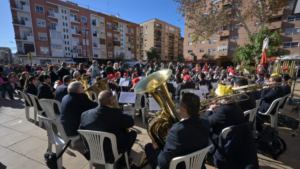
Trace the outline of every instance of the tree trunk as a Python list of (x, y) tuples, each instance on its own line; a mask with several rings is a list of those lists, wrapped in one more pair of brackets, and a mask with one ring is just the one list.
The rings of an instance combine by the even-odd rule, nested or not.
[(265, 20), (264, 5), (264, 4), (262, 0), (258, 0), (260, 14), (261, 16), (261, 21), (260, 26), (261, 24), (261, 28), (262, 30), (264, 26), (266, 21)]

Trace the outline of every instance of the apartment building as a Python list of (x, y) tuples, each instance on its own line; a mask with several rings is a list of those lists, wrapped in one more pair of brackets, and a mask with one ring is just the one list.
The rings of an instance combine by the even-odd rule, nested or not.
[(58, 63), (65, 61), (85, 62), (91, 59), (103, 62), (114, 59), (114, 57), (122, 52), (125, 54), (125, 60), (135, 60), (140, 57), (140, 25), (121, 19), (116, 16), (103, 14), (103, 13), (87, 9), (69, 1), (53, 0), (10, 0), (11, 10), (18, 53), (17, 55), (22, 59), (24, 63), (30, 63), (27, 56), (28, 52), (33, 54), (33, 63), (41, 64), (46, 63)]
[(143, 60), (147, 60), (147, 51), (148, 51), (153, 47), (157, 49), (160, 56), (161, 60), (166, 61), (176, 61), (179, 53), (181, 52), (182, 54), (182, 47), (180, 47), (180, 42), (182, 45), (181, 29), (177, 27), (163, 21), (157, 19), (154, 19), (147, 21), (140, 24), (141, 34), (141, 56)]
[[(215, 63), (221, 66), (233, 65), (231, 61), (234, 53), (234, 49), (239, 45), (244, 45), (242, 44), (248, 43), (248, 35), (242, 25), (240, 24), (222, 31), (222, 35), (216, 34), (209, 39), (205, 40), (198, 40), (200, 41), (193, 45), (192, 30), (187, 27), (185, 28), (184, 55), (187, 61), (194, 61), (194, 57), (192, 53), (197, 57), (197, 62), (202, 61), (200, 62), (208, 61), (202, 58), (203, 55), (208, 53), (215, 56), (211, 63)], [(296, 17), (290, 16), (293, 8), (293, 2), (291, 4), (283, 8), (281, 12), (275, 16), (270, 22), (272, 24), (265, 24), (270, 30), (274, 31), (278, 29), (283, 29), (282, 35), (284, 35), (284, 44), (280, 48), (288, 51), (287, 55), (299, 55), (300, 50), (299, 46), (300, 38), (300, 17)], [(251, 32), (254, 33), (259, 31), (260, 27), (258, 28), (259, 22), (246, 22)], [(212, 0), (211, 3), (218, 4), (219, 8), (226, 8), (231, 6), (227, 3), (223, 3), (219, 0)]]

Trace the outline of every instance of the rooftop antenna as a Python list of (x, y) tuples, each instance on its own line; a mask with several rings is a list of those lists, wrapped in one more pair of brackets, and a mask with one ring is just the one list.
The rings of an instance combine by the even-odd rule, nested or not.
[(118, 10), (118, 13), (116, 17), (119, 18), (120, 18), (120, 15)]
[(108, 3), (108, 15), (109, 13), (109, 1)]

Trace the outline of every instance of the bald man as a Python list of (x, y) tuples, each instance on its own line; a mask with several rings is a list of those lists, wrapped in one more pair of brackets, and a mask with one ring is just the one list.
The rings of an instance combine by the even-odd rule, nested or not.
[[(137, 135), (136, 131), (131, 131), (128, 133), (124, 132), (126, 128), (134, 127), (134, 121), (132, 117), (123, 113), (121, 109), (117, 108), (110, 107), (114, 104), (115, 98), (110, 90), (105, 90), (100, 93), (98, 97), (99, 106), (93, 109), (87, 111), (82, 114), (81, 119), (80, 129), (89, 130), (99, 131), (111, 133), (115, 135), (117, 140), (117, 147), (119, 153), (123, 153), (127, 151), (129, 158), (131, 149), (136, 139)], [(114, 158), (113, 156), (110, 142), (106, 138), (104, 141), (104, 145), (105, 161), (112, 164), (114, 163)], [(117, 162), (117, 168), (127, 167), (126, 166), (124, 154)]]

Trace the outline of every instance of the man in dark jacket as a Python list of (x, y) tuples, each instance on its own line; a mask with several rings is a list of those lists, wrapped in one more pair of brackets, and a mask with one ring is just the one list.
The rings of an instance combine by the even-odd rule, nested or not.
[(173, 96), (175, 96), (176, 89), (175, 88), (173, 84), (174, 83), (167, 83), (167, 87), (169, 92), (172, 93)]
[[(56, 92), (54, 99), (60, 102), (62, 102), (63, 97), (68, 94), (67, 87), (68, 89), (68, 85), (72, 82), (72, 77), (69, 75), (65, 75), (67, 76), (64, 76), (63, 80), (63, 84), (57, 88), (55, 94)], [(60, 113), (58, 108), (56, 104), (54, 105), (55, 113), (58, 114)]]
[(160, 68), (157, 60), (156, 62), (155, 60), (154, 65), (154, 70), (153, 71), (155, 72), (160, 70)]
[(191, 89), (191, 90), (195, 88), (195, 86), (191, 81), (191, 79), (189, 75), (186, 75), (184, 78), (184, 79), (183, 83), (178, 86), (177, 88), (175, 100), (176, 99), (178, 102), (180, 98), (180, 91), (184, 89)]
[(144, 67), (145, 69), (145, 65), (142, 64), (142, 59), (138, 59), (140, 60), (133, 66), (137, 69), (138, 73), (138, 76), (142, 76), (142, 72)]
[[(244, 112), (250, 110), (254, 109), (256, 106), (255, 97), (252, 92), (248, 92), (246, 93), (249, 97), (249, 99), (245, 101), (237, 102), (237, 104), (241, 107)], [(235, 88), (244, 86), (248, 85), (248, 81), (246, 79), (240, 78), (242, 79), (236, 79), (234, 83), (234, 86)], [(239, 97), (240, 100), (248, 99), (246, 98), (248, 97), (243, 94), (240, 94)], [(246, 91), (244, 90), (246, 89), (242, 89), (238, 91), (241, 93)], [(236, 98), (235, 98), (236, 100), (238, 99)]]
[(118, 63), (120, 64), (118, 69), (116, 70), (120, 72), (120, 76), (123, 77), (125, 71), (124, 66), (124, 62), (122, 61)]
[(60, 121), (62, 124), (64, 128), (67, 135), (70, 136), (78, 135), (77, 131), (79, 128), (81, 116), (83, 112), (94, 108), (98, 106), (99, 105), (95, 102), (91, 101), (85, 93), (82, 83), (78, 82), (72, 82), (72, 83), (68, 85), (68, 95), (64, 96), (61, 103), (61, 117)]
[(115, 74), (114, 70), (112, 66), (112, 62), (110, 61), (108, 61), (107, 64), (108, 65), (105, 69), (105, 73), (108, 78), (108, 75), (113, 74), (114, 75)]
[[(150, 143), (145, 146), (145, 152), (152, 169), (155, 169), (157, 165), (161, 169), (169, 169), (170, 161), (174, 158), (179, 156), (183, 156), (197, 151), (202, 149), (208, 146), (209, 140), (209, 125), (208, 121), (199, 117), (200, 99), (198, 96), (192, 93), (186, 93), (182, 98), (180, 102), (180, 112), (182, 117), (181, 121), (173, 125), (168, 134), (165, 145), (161, 151), (156, 143)], [(178, 164), (177, 168), (181, 169), (185, 168), (185, 164), (183, 162)], [(205, 169), (204, 161), (201, 168)]]
[[(122, 153), (127, 152), (129, 157), (130, 155), (131, 149), (137, 137), (137, 133), (133, 130), (128, 133), (124, 132), (126, 128), (134, 127), (134, 121), (132, 117), (128, 115), (123, 113), (121, 109), (117, 108), (111, 108), (115, 100), (115, 99), (111, 91), (106, 90), (99, 93), (99, 104), (101, 105), (93, 109), (87, 111), (82, 114), (81, 119), (80, 128), (85, 130), (89, 130), (105, 132), (111, 133), (116, 136), (118, 153)], [(111, 144), (107, 137), (104, 141), (104, 145), (105, 161), (109, 163), (114, 163), (114, 158), (112, 153)], [(124, 154), (117, 162), (120, 168), (126, 165)]]
[(59, 80), (61, 80), (62, 81), (64, 76), (69, 75), (70, 75), (70, 73), (68, 69), (67, 68), (67, 63), (63, 62), (62, 61), (61, 67), (58, 71)]
[(205, 74), (204, 73), (200, 73), (199, 75), (198, 73), (198, 77), (199, 81), (196, 82), (197, 87), (202, 86), (208, 86), (210, 91), (212, 88), (211, 82), (210, 81), (205, 79)]
[(48, 75), (40, 75), (39, 78), (40, 84), (38, 86), (38, 91), (37, 95), (38, 99), (53, 99), (54, 97), (54, 96), (49, 86), (50, 80), (50, 76)]

